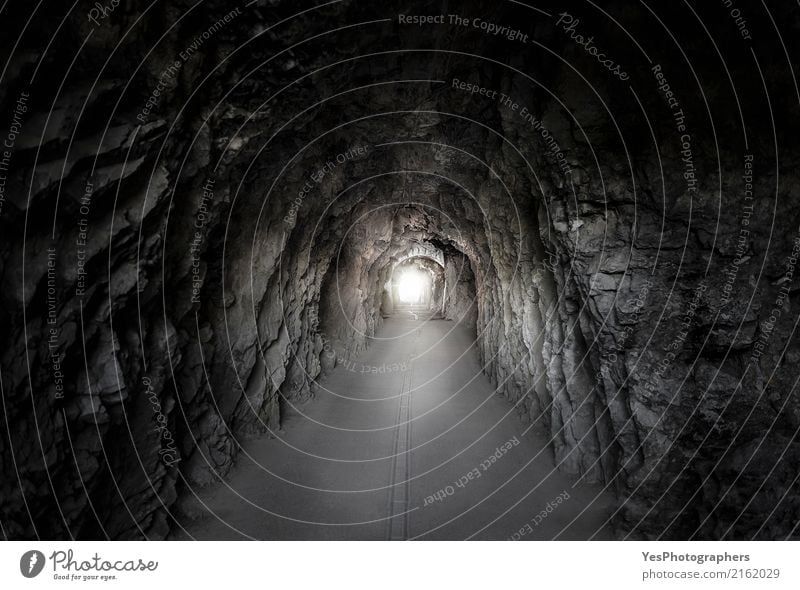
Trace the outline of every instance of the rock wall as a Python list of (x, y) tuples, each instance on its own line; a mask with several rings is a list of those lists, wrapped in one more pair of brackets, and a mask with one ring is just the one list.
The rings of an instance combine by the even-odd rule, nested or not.
[(453, 248), (445, 255), (445, 298), (444, 315), (446, 319), (463, 323), (469, 326), (475, 326), (477, 319), (477, 295), (474, 276), (468, 258)]
[[(245, 435), (268, 435), (279, 427), (284, 403), (310, 398), (319, 375), (362, 351), (380, 326), (383, 291), (394, 264), (410, 249), (432, 242), (446, 252), (447, 318), (474, 323), (484, 370), (520, 415), (549, 436), (560, 470), (613, 487), (620, 499), (617, 530), (638, 537), (775, 537), (785, 533), (798, 511), (794, 472), (800, 416), (791, 362), (800, 355), (792, 321), (798, 289), (790, 267), (798, 228), (795, 153), (788, 125), (771, 126), (767, 106), (786, 114), (794, 92), (775, 67), (763, 65), (772, 103), (755, 87), (741, 91), (742, 116), (726, 88), (697, 86), (665, 30), (655, 34), (646, 13), (618, 5), (613, 8), (636, 35), (653, 38), (651, 50), (679, 100), (689, 131), (681, 133), (651, 63), (632, 70), (630, 87), (595, 65), (561, 28), (519, 6), (482, 7), (486, 21), (527, 23), (537, 41), (556, 50), (508, 54), (508, 40), (469, 30), (431, 38), (429, 30), (397, 26), (330, 29), (330, 23), (359, 23), (426, 8), (421, 4), (327, 6), (301, 16), (290, 3), (235, 9), (210, 0), (200, 8), (157, 6), (140, 21), (133, 8), (121, 8), (92, 35), (75, 65), (67, 51), (39, 55), (39, 38), (25, 37), (0, 100), (4, 114), (26, 103), (0, 218), (2, 374), (4, 435), (0, 437), (0, 498), (5, 534), (12, 538), (164, 538), (192, 490), (227, 475)], [(697, 80), (718, 79), (718, 58), (699, 41), (684, 41)], [(628, 39), (604, 19), (593, 30), (615, 55), (631, 55)], [(57, 44), (73, 48), (90, 28), (83, 15), (71, 14)], [(735, 45), (731, 75), (739, 82), (753, 76), (746, 49)], [(511, 104), (457, 89), (454, 78), (510, 96)], [(740, 149), (742, 128), (724, 124), (747, 117), (748, 147)], [(53, 32), (61, 16), (55, 10), (36, 25)], [(738, 42), (723, 22), (713, 34)], [(664, 20), (681, 18), (678, 9), (664, 8)], [(744, 193), (749, 172), (755, 210)], [(778, 507), (765, 524), (763, 506)]]

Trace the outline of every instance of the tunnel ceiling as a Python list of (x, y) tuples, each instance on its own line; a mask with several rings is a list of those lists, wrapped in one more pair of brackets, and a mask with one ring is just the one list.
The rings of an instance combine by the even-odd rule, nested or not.
[[(442, 265), (449, 298), (445, 316), (471, 324), (485, 371), (522, 420), (539, 424), (563, 473), (609, 487), (621, 501), (613, 521), (622, 535), (709, 538), (728, 526), (736, 537), (787, 533), (777, 517), (764, 529), (759, 504), (796, 512), (797, 496), (780, 505), (779, 490), (796, 485), (789, 465), (800, 457), (794, 436), (800, 417), (791, 367), (800, 355), (790, 321), (776, 323), (757, 360), (750, 361), (783, 280), (797, 229), (796, 91), (783, 62), (753, 57), (734, 26), (709, 7), (649, 6), (498, 2), (458, 4), (464, 15), (527, 30), (526, 43), (469, 26), (401, 25), (397, 14), (448, 14), (454, 4), (342, 2), (320, 4), (258, 1), (246, 7), (212, 0), (120, 6), (98, 26), (65, 7), (49, 9), (24, 36), (5, 73), (1, 103), (6, 112), (29, 95), (0, 214), (2, 289), (0, 311), (4, 416), (18, 443), (0, 437), (3, 513), (27, 515), (5, 522), (7, 536), (166, 537), (191, 506), (188, 489), (228, 475), (239, 451), (238, 436), (274, 433), (281, 425), (283, 403), (306, 400), (337, 361), (362, 353), (380, 326), (384, 287), (404, 257), (428, 255)], [(581, 15), (578, 28), (626, 65), (624, 80), (577, 44), (558, 13)], [(753, 160), (753, 197), (759, 204), (741, 241), (744, 162)], [(56, 31), (58, 46), (76, 49), (44, 52), (36, 31)], [(684, 509), (698, 493), (719, 508), (708, 515)], [(785, 55), (779, 40), (764, 33), (762, 55)], [(700, 23), (726, 52), (724, 77), (719, 54), (710, 51)], [(760, 499), (741, 519), (730, 515), (743, 497)], [(680, 103), (680, 116), (666, 97), (659, 70)], [(769, 17), (753, 10), (753, 24), (772, 31)], [(789, 275), (787, 305), (796, 306), (796, 280)], [(17, 5), (8, 18), (23, 25), (27, 8)], [(758, 463), (785, 450), (785, 464)], [(150, 436), (153, 416), (163, 421), (159, 437)], [(724, 290), (734, 260), (738, 279)], [(724, 491), (741, 474), (737, 494)]]

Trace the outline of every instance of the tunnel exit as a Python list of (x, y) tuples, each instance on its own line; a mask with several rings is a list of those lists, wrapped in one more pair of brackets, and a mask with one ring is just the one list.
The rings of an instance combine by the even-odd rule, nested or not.
[(397, 311), (411, 309), (422, 311), (439, 312), (443, 309), (445, 285), (444, 268), (436, 261), (421, 256), (411, 258), (397, 264), (393, 271), (386, 289), (387, 301), (384, 306), (385, 311)]
[(427, 274), (414, 269), (407, 270), (396, 279), (397, 283), (398, 296), (400, 303), (413, 304), (429, 304), (430, 300), (431, 286), (431, 279)]

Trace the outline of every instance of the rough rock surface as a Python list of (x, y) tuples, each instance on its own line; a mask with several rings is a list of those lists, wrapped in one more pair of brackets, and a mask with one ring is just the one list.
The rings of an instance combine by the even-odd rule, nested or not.
[[(280, 429), (282, 399), (307, 399), (321, 373), (364, 349), (380, 323), (385, 284), (407, 249), (433, 243), (445, 254), (446, 318), (474, 323), (484, 370), (522, 418), (549, 434), (560, 470), (611, 486), (621, 500), (614, 523), (621, 536), (680, 538), (772, 538), (788, 534), (800, 515), (796, 473), (800, 406), (794, 386), (800, 347), (794, 334), (799, 280), (786, 267), (799, 229), (796, 115), (773, 127), (768, 108), (787, 116), (796, 94), (777, 64), (761, 62), (764, 87), (736, 29), (722, 18), (703, 20), (724, 47), (743, 113), (719, 76), (720, 58), (692, 37), (680, 41), (690, 63), (644, 11), (610, 5), (663, 68), (686, 116), (694, 176), (688, 176), (681, 134), (645, 60), (608, 19), (595, 19), (593, 33), (614, 55), (628, 55), (631, 87), (611, 77), (549, 20), (518, 4), (469, 9), (490, 22), (522, 23), (550, 51), (508, 52), (508, 40), (469, 29), (448, 29), (447, 36), (389, 23), (336, 28), (428, 9), (421, 4), (333, 4), (304, 15), (290, 2), (258, 3), (222, 26), (185, 60), (180, 55), (231, 7), (211, 0), (194, 11), (184, 2), (157, 5), (144, 16), (122, 6), (90, 36), (74, 65), (72, 51), (41, 53), (40, 38), (24, 37), (2, 87), (2, 113), (11, 113), (22, 91), (30, 94), (0, 215), (0, 321), (4, 435), (0, 436), (0, 512), (6, 537), (164, 538), (195, 487), (226, 476), (235, 460), (240, 438)], [(92, 28), (83, 14), (70, 13), (57, 36), (59, 46), (76, 48)], [(506, 93), (532, 114), (452, 87), (453, 77)], [(744, 155), (753, 154), (753, 213), (744, 206)], [(50, 36), (64, 15), (55, 8), (35, 25)], [(658, 7), (666, 23), (685, 17), (678, 9)], [(761, 39), (763, 51), (783, 56), (778, 40)], [(161, 80), (167, 82), (149, 112), (142, 111)], [(593, 18), (586, 5), (574, 8), (588, 24)]]

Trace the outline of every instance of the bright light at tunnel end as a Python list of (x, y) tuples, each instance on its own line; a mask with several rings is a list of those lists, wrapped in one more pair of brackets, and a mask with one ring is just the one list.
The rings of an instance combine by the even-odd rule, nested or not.
[(398, 284), (398, 295), (401, 302), (411, 304), (420, 302), (423, 296), (426, 283), (426, 278), (421, 272), (409, 270), (404, 273), (400, 278)]

